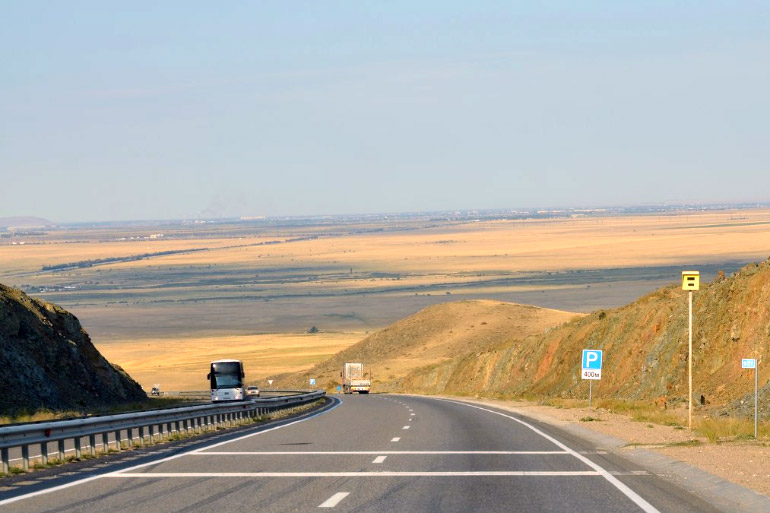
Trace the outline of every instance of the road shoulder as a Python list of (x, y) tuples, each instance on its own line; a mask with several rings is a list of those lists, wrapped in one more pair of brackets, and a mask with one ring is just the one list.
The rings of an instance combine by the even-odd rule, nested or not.
[[(602, 413), (603, 421), (580, 421), (592, 415), (597, 416), (596, 410), (585, 408), (562, 409), (523, 402), (461, 397), (445, 397), (449, 399), (466, 401), (476, 404), (494, 407), (524, 416), (558, 428), (592, 443), (597, 449), (614, 453), (708, 501), (716, 507), (727, 512), (763, 513), (770, 511), (770, 497), (750, 488), (726, 479), (718, 475), (719, 468), (725, 468), (724, 457), (721, 453), (742, 451), (732, 446), (725, 447), (714, 444), (705, 444), (694, 447), (678, 446), (680, 442), (692, 439), (690, 433), (678, 431), (668, 426), (653, 426), (635, 422), (622, 415)], [(752, 476), (760, 489), (767, 486), (768, 477), (760, 472)], [(770, 448), (750, 446), (763, 452), (764, 461), (770, 454)], [(687, 457), (688, 453), (701, 456), (697, 458)], [(695, 465), (699, 461), (707, 464)]]

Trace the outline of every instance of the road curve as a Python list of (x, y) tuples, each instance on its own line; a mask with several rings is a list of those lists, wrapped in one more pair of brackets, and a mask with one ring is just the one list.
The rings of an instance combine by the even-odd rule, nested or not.
[(246, 430), (223, 441), (203, 443), (143, 462), (99, 469), (61, 485), (61, 479), (50, 480), (50, 486), (39, 486), (31, 493), (18, 492), (12, 497), (0, 498), (0, 510), (10, 512), (194, 512), (231, 511), (289, 512), (331, 509), (341, 512), (589, 512), (671, 512), (714, 513), (718, 511), (702, 500), (613, 455), (600, 452), (586, 442), (515, 414), (463, 402), (415, 396), (372, 395), (335, 397), (329, 409), (293, 421)]

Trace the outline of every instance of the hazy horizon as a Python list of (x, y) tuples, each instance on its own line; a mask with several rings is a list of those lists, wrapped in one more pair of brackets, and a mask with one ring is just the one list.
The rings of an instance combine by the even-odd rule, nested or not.
[(222, 5), (194, 1), (120, 5), (91, 1), (55, 4), (32, 1), (11, 3), (4, 9), (5, 30), (0, 33), (0, 177), (5, 185), (0, 217), (37, 216), (59, 223), (142, 220), (381, 214), (385, 213), (678, 204), (751, 203), (767, 201), (770, 188), (770, 130), (765, 122), (770, 116), (770, 34), (766, 28), (770, 5), (761, 2), (628, 4), (605, 1), (513, 5), (490, 2), (389, 2), (385, 4), (359, 2)]
[(605, 215), (628, 215), (658, 212), (740, 210), (759, 208), (770, 208), (770, 202), (761, 202), (737, 203), (725, 202), (723, 203), (651, 204), (590, 206), (546, 206), (526, 208), (502, 208), (453, 209), (430, 211), (378, 212), (351, 212), (296, 215), (260, 216), (242, 216), (187, 218), (105, 219), (79, 220), (67, 220), (63, 221), (34, 215), (6, 216), (0, 217), (0, 220), (17, 219), (37, 219), (49, 222), (55, 225), (124, 224), (195, 222), (260, 221), (315, 219), (374, 218), (401, 217), (452, 214), (469, 217), (474, 213), (482, 218), (522, 215), (525, 219), (527, 214), (577, 213), (581, 212)]

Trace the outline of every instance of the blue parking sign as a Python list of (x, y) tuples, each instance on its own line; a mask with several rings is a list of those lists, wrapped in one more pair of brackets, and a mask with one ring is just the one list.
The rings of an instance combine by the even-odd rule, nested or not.
[(601, 370), (602, 366), (602, 350), (589, 350), (585, 349), (587, 350), (583, 350), (582, 361), (582, 368), (585, 369), (597, 370)]

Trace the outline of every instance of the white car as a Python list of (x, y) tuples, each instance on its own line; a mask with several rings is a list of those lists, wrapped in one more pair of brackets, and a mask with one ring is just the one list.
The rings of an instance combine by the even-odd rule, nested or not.
[(246, 387), (246, 395), (249, 396), (253, 396), (258, 397), (260, 396), (260, 392), (258, 387), (254, 385)]

